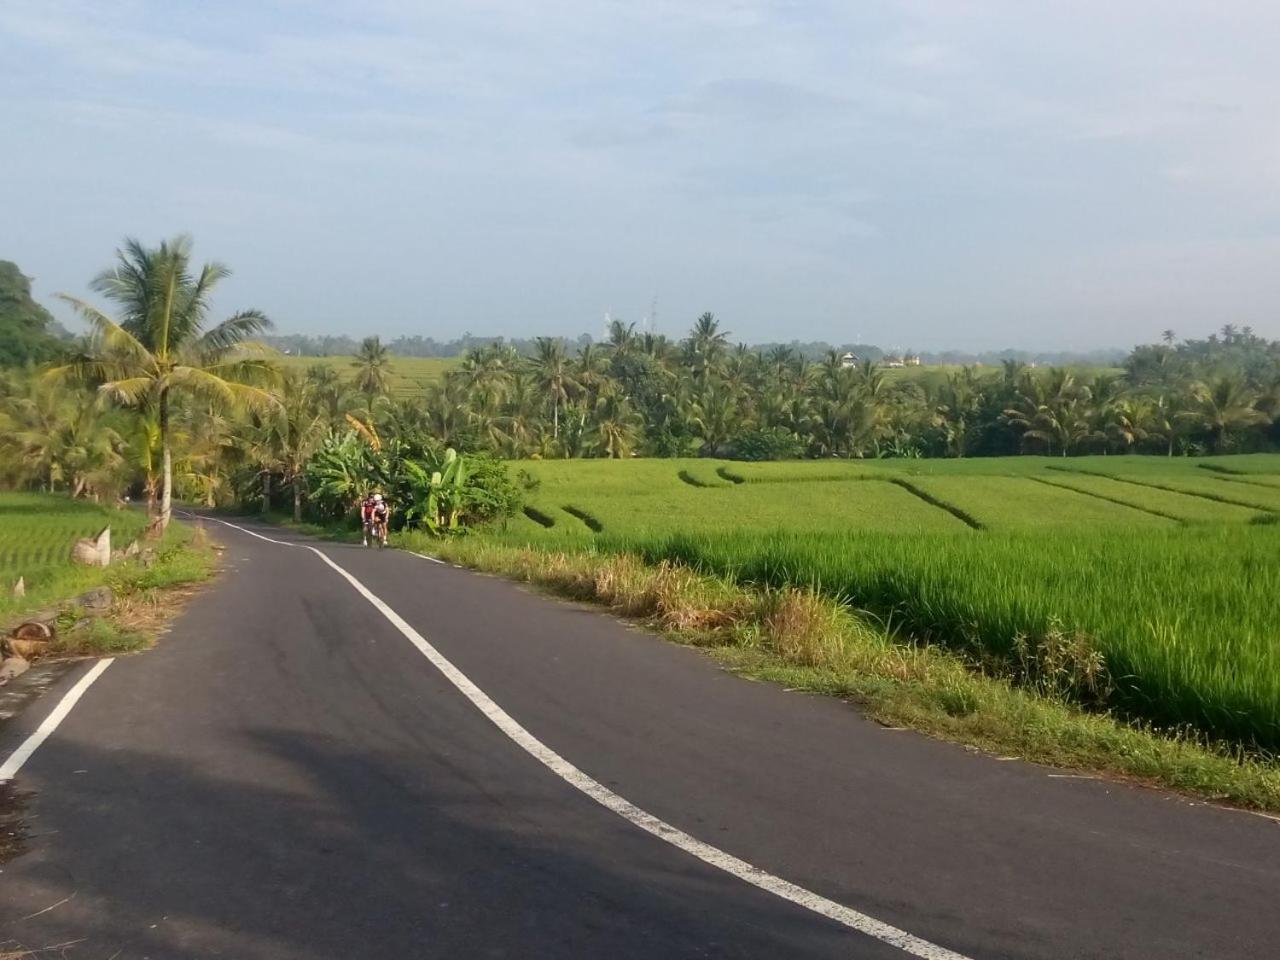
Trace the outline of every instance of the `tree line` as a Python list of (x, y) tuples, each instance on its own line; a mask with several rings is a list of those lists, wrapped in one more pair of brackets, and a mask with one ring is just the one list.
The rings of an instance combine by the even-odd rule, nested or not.
[(525, 479), (500, 461), (525, 458), (714, 456), (747, 459), (1113, 454), (1191, 455), (1275, 449), (1280, 436), (1280, 344), (1229, 324), (1203, 340), (1181, 340), (1169, 330), (1159, 343), (1136, 347), (1118, 369), (1037, 368), (1016, 360), (950, 369), (889, 370), (869, 358), (853, 361), (837, 349), (814, 361), (788, 344), (756, 349), (737, 343), (710, 312), (697, 317), (685, 338), (670, 339), (615, 320), (603, 342), (534, 337), (523, 352), (508, 342), (477, 343), (438, 382), (401, 397), (391, 392), (397, 357), (376, 337), (359, 343), (344, 372), (330, 363), (286, 369), (260, 339), (272, 326), (260, 311), (246, 310), (216, 321), (209, 316), (210, 296), (229, 271), (221, 264), (194, 265), (189, 238), (181, 237), (152, 248), (130, 240), (90, 286), (106, 307), (64, 295), (89, 326), (90, 335), (0, 374), (0, 483), (105, 498), (128, 492), (145, 499), (160, 525), (168, 521), (173, 496), (206, 504), (250, 502), (326, 519), (341, 517), (362, 493), (377, 486), (404, 506), (400, 518), (440, 531), (500, 517), (518, 508)]

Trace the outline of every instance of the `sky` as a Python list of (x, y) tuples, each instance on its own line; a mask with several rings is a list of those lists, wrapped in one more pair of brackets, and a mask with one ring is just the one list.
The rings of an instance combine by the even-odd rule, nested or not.
[(1280, 3), (1245, 0), (802, 0), (363, 2), (128, 0), (0, 0), (0, 253), (34, 278), (34, 294), (49, 306), (57, 290), (82, 295), (126, 235), (152, 242), (182, 232), (194, 235), (197, 258), (222, 260), (234, 270), (215, 304), (224, 313), (250, 305), (268, 312), (281, 332), (436, 336), (602, 333), (605, 314), (677, 336), (710, 309), (738, 342), (821, 339), (905, 349), (1088, 349), (1154, 341), (1165, 328), (1200, 337), (1227, 322), (1280, 338)]

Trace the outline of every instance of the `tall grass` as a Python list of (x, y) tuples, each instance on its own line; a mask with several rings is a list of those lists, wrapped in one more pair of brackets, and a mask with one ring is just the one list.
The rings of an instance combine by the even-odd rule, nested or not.
[(1275, 615), (1275, 598), (1280, 595), (1280, 531), (1274, 526), (1227, 525), (1178, 529), (1130, 527), (1120, 536), (1104, 528), (1056, 531), (1052, 537), (1028, 531), (987, 531), (974, 536), (900, 535), (872, 531), (841, 533), (797, 533), (744, 530), (663, 535), (605, 535), (599, 546), (639, 554), (650, 562), (677, 561), (708, 573), (763, 585), (809, 587), (873, 614), (908, 635), (956, 649), (992, 668), (1015, 664), (1029, 639), (1081, 634), (1103, 655), (1110, 683), (1105, 703), (1123, 714), (1171, 727), (1192, 727), (1211, 736), (1269, 750), (1280, 749), (1280, 634)]

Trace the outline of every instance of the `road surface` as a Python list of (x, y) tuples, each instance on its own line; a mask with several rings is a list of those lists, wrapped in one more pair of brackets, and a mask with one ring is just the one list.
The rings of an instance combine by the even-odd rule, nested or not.
[[(402, 553), (328, 544), (289, 547), (224, 528), (226, 573), (193, 601), (158, 648), (104, 668), (13, 780), (27, 825), (26, 850), (0, 867), (0, 956), (95, 958), (609, 957), (984, 958), (1255, 958), (1275, 955), (1280, 938), (1280, 829), (1274, 821), (1135, 788), (1000, 760), (865, 721), (851, 705), (732, 677), (695, 651), (664, 642), (598, 612), (538, 596), (523, 587)], [(94, 665), (80, 665), (0, 731), (0, 763), (25, 741)], [(302, 538), (255, 526), (259, 535), (304, 543)]]

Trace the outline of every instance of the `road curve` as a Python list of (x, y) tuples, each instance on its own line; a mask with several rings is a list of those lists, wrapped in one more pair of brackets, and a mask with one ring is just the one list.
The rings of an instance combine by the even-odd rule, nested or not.
[[(319, 555), (222, 529), (227, 573), (194, 601), (159, 648), (106, 669), (14, 781), (24, 801), (28, 850), (0, 868), (0, 950), (77, 958), (184, 957), (908, 957), (909, 953), (738, 879), (645, 832), (568, 784), (484, 716), (394, 625)], [(1031, 764), (999, 761), (865, 721), (848, 705), (731, 677), (694, 651), (664, 643), (597, 612), (536, 596), (516, 585), (395, 552), (325, 544), (317, 547), (377, 597), (531, 735), (603, 787), (685, 834), (801, 888), (944, 949), (972, 958), (1257, 958), (1280, 942), (1280, 833), (1273, 821), (1099, 780), (1061, 778)], [(89, 667), (85, 665), (0, 731), (2, 762)]]

